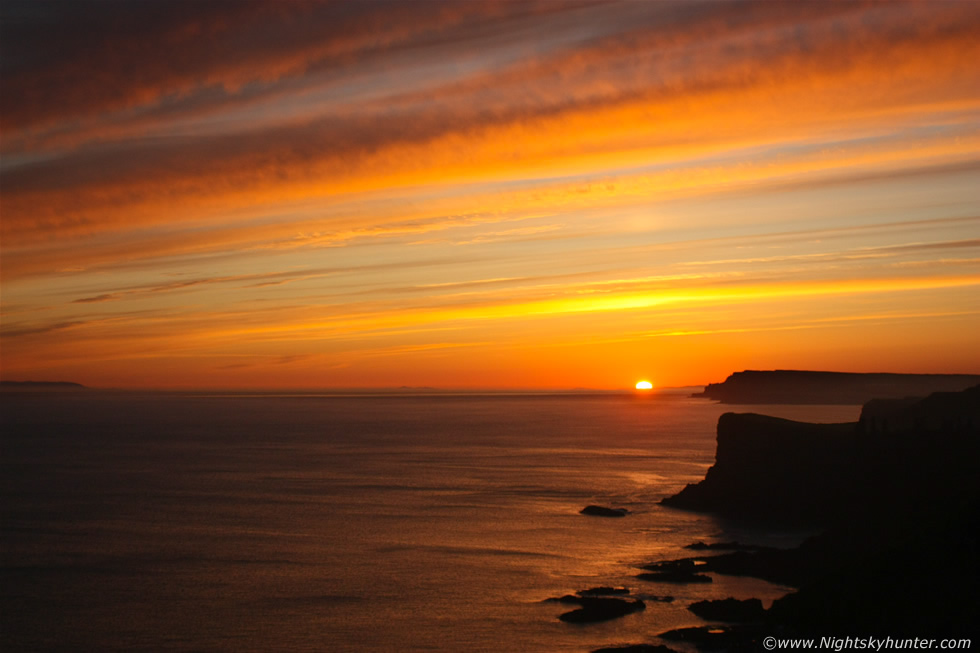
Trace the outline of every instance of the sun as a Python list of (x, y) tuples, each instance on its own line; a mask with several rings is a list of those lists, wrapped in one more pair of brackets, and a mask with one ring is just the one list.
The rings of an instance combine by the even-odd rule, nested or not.
[(636, 390), (650, 390), (654, 387), (651, 382), (644, 380), (640, 380), (642, 381), (637, 382), (635, 386)]

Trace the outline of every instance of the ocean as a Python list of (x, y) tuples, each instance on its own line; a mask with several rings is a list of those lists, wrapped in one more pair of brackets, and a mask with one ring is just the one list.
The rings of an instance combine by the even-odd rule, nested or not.
[[(0, 614), (0, 649), (13, 650), (341, 651), (587, 651), (602, 646), (649, 641), (666, 629), (704, 623), (685, 608), (696, 599), (757, 596), (767, 603), (788, 590), (762, 581), (716, 575), (711, 585), (670, 585), (638, 581), (639, 564), (688, 555), (683, 546), (699, 540), (794, 546), (806, 533), (769, 531), (657, 505), (660, 499), (701, 478), (714, 459), (716, 418), (733, 408), (674, 394), (293, 394), (119, 393), (93, 391), (61, 394), (9, 394), (2, 396)], [(544, 600), (595, 586), (625, 586), (647, 602), (647, 610), (608, 622), (584, 625), (562, 623), (557, 616), (571, 607)], [(734, 408), (811, 421), (852, 421), (858, 417), (858, 406), (753, 406)], [(591, 503), (630, 509), (625, 518), (588, 517), (578, 512)]]

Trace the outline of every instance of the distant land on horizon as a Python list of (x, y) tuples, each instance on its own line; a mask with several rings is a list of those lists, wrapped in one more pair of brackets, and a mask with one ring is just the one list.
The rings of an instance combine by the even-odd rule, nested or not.
[[(895, 399), (925, 396), (934, 392), (957, 392), (980, 383), (980, 374), (938, 374), (860, 373), (798, 370), (746, 370), (733, 373), (723, 382), (700, 385), (655, 387), (654, 394), (692, 392), (692, 397), (716, 400), (723, 404), (820, 404), (859, 405), (875, 399)], [(397, 386), (345, 388), (306, 388), (256, 389), (244, 388), (130, 389), (134, 391), (167, 392), (224, 392), (239, 393), (262, 392), (350, 393), (439, 394), (508, 394), (517, 393), (600, 394), (632, 392), (632, 388), (602, 389), (579, 387), (564, 389), (499, 388), (467, 389), (401, 385)], [(4, 380), (0, 382), (0, 392), (43, 392), (100, 390), (72, 381)], [(124, 389), (102, 388), (111, 391)]]
[[(261, 388), (239, 387), (151, 387), (147, 388), (139, 387), (126, 388), (118, 387), (94, 387), (75, 382), (59, 381), (0, 381), (0, 390), (14, 391), (19, 390), (83, 390), (117, 392), (146, 392), (209, 393), (213, 392), (230, 393), (325, 393), (392, 394), (574, 394), (614, 394), (631, 393), (635, 391), (633, 387), (611, 388), (593, 388), (587, 387), (557, 388), (500, 387), (478, 388), (467, 388), (404, 385), (398, 386), (308, 387)], [(692, 385), (655, 387), (651, 392), (655, 394), (699, 391), (704, 388), (703, 384)]]
[(858, 373), (796, 370), (746, 370), (731, 374), (723, 383), (707, 384), (704, 391), (691, 396), (717, 400), (724, 404), (863, 404), (874, 399), (894, 399), (925, 396), (935, 392), (958, 392), (980, 383), (980, 374), (913, 374), (891, 373)]
[(75, 382), (61, 381), (0, 381), (0, 390), (75, 390), (88, 389), (83, 385)]

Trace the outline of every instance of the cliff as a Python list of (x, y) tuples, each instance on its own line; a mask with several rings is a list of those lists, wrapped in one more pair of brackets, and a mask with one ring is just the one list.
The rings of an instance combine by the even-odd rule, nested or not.
[(748, 370), (732, 374), (722, 383), (708, 385), (703, 392), (693, 396), (717, 400), (725, 404), (863, 404), (873, 399), (903, 398), (913, 396), (921, 397), (936, 392), (957, 392), (980, 383), (980, 375), (910, 374), (873, 373), (869, 374), (783, 370), (765, 371)]
[(904, 494), (912, 482), (922, 487), (942, 486), (949, 470), (960, 467), (964, 461), (975, 467), (980, 431), (980, 385), (955, 393), (934, 393), (924, 399), (874, 400), (864, 406), (860, 422), (843, 424), (809, 424), (755, 414), (727, 413), (718, 418), (716, 460), (701, 482), (688, 485), (679, 494), (661, 500), (664, 505), (727, 515), (781, 520), (822, 522), (848, 511), (862, 501)]
[(716, 512), (731, 516), (778, 518), (782, 520), (817, 521), (829, 508), (843, 501), (855, 471), (854, 450), (858, 423), (836, 424), (810, 424), (756, 414), (725, 413), (718, 420), (716, 460), (701, 482), (689, 485), (678, 494), (661, 501), (665, 505), (699, 511)]
[(961, 392), (936, 392), (923, 399), (908, 398), (904, 399), (874, 399), (863, 406), (859, 424), (862, 433), (888, 435), (941, 433), (954, 434), (977, 431), (980, 426), (980, 385)]
[(795, 549), (756, 549), (688, 559), (701, 565), (699, 571), (758, 577), (799, 588), (776, 602), (766, 612), (765, 624), (757, 637), (728, 634), (744, 650), (757, 650), (762, 638), (775, 630), (817, 637), (836, 632), (854, 635), (956, 637), (980, 636), (976, 615), (980, 612), (980, 483), (980, 385), (957, 393), (935, 393), (921, 400), (868, 402), (859, 423), (844, 425), (801, 424), (757, 415), (726, 414), (719, 419), (716, 461), (703, 480), (664, 500), (663, 504), (733, 516), (754, 516), (783, 522), (805, 516), (827, 527)]

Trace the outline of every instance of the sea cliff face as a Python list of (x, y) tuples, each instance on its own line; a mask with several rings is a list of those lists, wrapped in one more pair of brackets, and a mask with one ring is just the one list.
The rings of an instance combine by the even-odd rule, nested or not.
[[(765, 628), (757, 638), (774, 630), (818, 637), (834, 631), (857, 635), (977, 638), (980, 609), (980, 468), (980, 385), (958, 393), (935, 393), (921, 400), (875, 401), (866, 405), (859, 423), (840, 425), (803, 424), (756, 415), (725, 414), (719, 419), (716, 461), (703, 480), (662, 501), (667, 505), (733, 516), (753, 516), (784, 523), (806, 517), (826, 528), (795, 549), (745, 550), (696, 558), (702, 572), (753, 576), (799, 588), (775, 602), (765, 615)], [(659, 563), (675, 566), (688, 560)]]
[(688, 485), (678, 494), (661, 500), (664, 505), (731, 516), (760, 517), (785, 521), (824, 521), (849, 509), (862, 500), (887, 493), (903, 494), (911, 481), (940, 487), (952, 468), (959, 468), (964, 460), (975, 464), (980, 432), (980, 385), (958, 393), (935, 393), (923, 399), (873, 400), (864, 406), (860, 422), (843, 424), (809, 424), (755, 414), (727, 413), (718, 418), (716, 460), (701, 482)]
[(701, 482), (689, 485), (678, 494), (661, 501), (664, 505), (700, 511), (716, 512), (731, 516), (754, 517), (774, 517), (782, 520), (809, 521), (817, 519), (842, 500), (855, 473), (854, 450), (858, 423), (838, 424), (810, 424), (756, 414), (726, 413), (718, 419), (716, 461)]
[(867, 374), (786, 370), (760, 371), (748, 370), (732, 374), (722, 383), (708, 385), (703, 392), (693, 396), (716, 400), (726, 404), (846, 404), (859, 405), (875, 399), (894, 399), (925, 396), (935, 392), (957, 392), (980, 383), (980, 375), (908, 374)]

